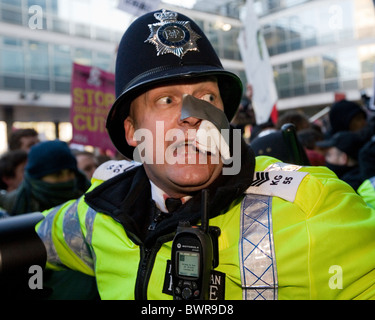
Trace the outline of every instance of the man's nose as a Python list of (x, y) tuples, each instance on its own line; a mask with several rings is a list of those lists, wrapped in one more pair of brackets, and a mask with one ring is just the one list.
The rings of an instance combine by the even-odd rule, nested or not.
[(195, 117), (186, 117), (188, 118), (180, 119), (179, 120), (179, 125), (184, 126), (194, 127), (198, 127), (200, 124), (202, 120)]
[(198, 118), (194, 115), (190, 114), (189, 110), (192, 109), (199, 107), (201, 100), (185, 93), (182, 103), (181, 118), (180, 116), (179, 123), (181, 125), (187, 125), (191, 127), (195, 127), (199, 126), (202, 120), (202, 119)]

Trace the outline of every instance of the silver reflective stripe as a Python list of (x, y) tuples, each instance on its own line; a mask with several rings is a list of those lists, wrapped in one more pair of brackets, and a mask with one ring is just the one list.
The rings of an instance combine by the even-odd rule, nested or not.
[(51, 264), (58, 267), (66, 267), (62, 263), (57, 253), (52, 237), (52, 233), (54, 222), (55, 217), (61, 206), (58, 206), (51, 211), (45, 218), (41, 223), (36, 231), (39, 236), (43, 242), (45, 246), (47, 254), (47, 261)]
[(371, 184), (372, 184), (372, 185), (375, 190), (375, 177), (373, 177), (369, 179)]
[(249, 194), (244, 197), (241, 207), (241, 237), (239, 245), (239, 250), (241, 277), (243, 292), (243, 300), (277, 300), (277, 294), (278, 284), (272, 227), (272, 207), (271, 209), (272, 197), (266, 196)]
[(88, 207), (88, 209), (86, 213), (85, 223), (87, 235), (86, 233), (86, 241), (88, 245), (92, 248), (91, 252), (93, 261), (93, 264), (96, 265), (96, 257), (95, 252), (92, 247), (93, 226), (97, 212), (93, 209), (90, 207)]
[(88, 207), (88, 209), (86, 213), (85, 224), (87, 233), (86, 238), (88, 244), (91, 245), (92, 243), (92, 236), (94, 220), (96, 216), (96, 211), (90, 207)]
[[(77, 209), (79, 201), (77, 200), (66, 210), (64, 215), (63, 222), (63, 234), (65, 242), (74, 253), (92, 270), (94, 270), (94, 265), (92, 256), (90, 248), (87, 243), (82, 232), (78, 215)], [(90, 238), (92, 233), (92, 225), (90, 232), (89, 230)]]

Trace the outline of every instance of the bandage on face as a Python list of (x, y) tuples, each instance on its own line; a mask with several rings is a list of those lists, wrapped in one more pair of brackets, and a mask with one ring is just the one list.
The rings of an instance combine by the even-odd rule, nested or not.
[[(190, 117), (194, 117), (202, 120), (196, 134), (195, 141), (196, 147), (202, 151), (209, 152), (214, 154), (218, 151), (223, 159), (227, 160), (230, 158), (229, 139), (229, 131), (230, 127), (229, 122), (224, 112), (205, 100), (199, 99), (191, 95), (184, 95), (183, 100), (180, 120), (183, 120)], [(222, 135), (225, 130), (228, 134)]]

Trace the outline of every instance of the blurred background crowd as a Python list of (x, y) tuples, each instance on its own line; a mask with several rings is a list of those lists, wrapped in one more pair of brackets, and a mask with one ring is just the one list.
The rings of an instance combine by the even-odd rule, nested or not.
[[(252, 106), (252, 92), (250, 84), (231, 126), (242, 130), (244, 138), (257, 156), (272, 156), (284, 162), (301, 165), (326, 166), (336, 173), (338, 177), (346, 182), (356, 191), (361, 194), (364, 184), (373, 195), (365, 199), (371, 206), (375, 201), (375, 194), (372, 182), (375, 178), (375, 115), (365, 106), (344, 99), (333, 103), (326, 114), (312, 122), (306, 115), (299, 111), (288, 111), (281, 114), (275, 122), (270, 119), (265, 123), (257, 124)], [(90, 186), (90, 181), (94, 172), (98, 166), (108, 160), (124, 158), (119, 154), (110, 156), (98, 149), (68, 143), (58, 140), (41, 140), (40, 135), (34, 128), (14, 130), (8, 140), (8, 150), (0, 155), (0, 200), (1, 216), (4, 217), (48, 209), (69, 200), (79, 198)], [(292, 127), (292, 133), (287, 132)]]

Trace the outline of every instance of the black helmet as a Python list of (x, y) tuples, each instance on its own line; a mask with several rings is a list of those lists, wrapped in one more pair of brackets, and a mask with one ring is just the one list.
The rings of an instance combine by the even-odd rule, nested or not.
[(110, 137), (116, 148), (127, 158), (132, 159), (134, 148), (128, 145), (125, 138), (124, 121), (128, 115), (131, 101), (138, 96), (156, 85), (178, 79), (190, 79), (202, 77), (213, 76), (217, 78), (226, 116), (231, 120), (237, 110), (242, 94), (242, 84), (240, 79), (234, 74), (223, 69), (222, 65), (212, 46), (203, 32), (194, 21), (179, 13), (164, 10), (148, 13), (140, 17), (131, 24), (123, 36), (119, 45), (116, 64), (116, 99), (108, 115), (106, 126)]

